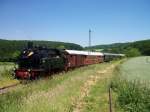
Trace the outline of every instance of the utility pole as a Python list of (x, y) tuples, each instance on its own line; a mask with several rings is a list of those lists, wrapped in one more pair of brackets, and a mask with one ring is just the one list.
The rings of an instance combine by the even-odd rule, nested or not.
[(90, 55), (90, 51), (91, 43), (91, 29), (89, 29), (89, 50), (88, 54)]
[(91, 46), (91, 29), (89, 29), (89, 49)]

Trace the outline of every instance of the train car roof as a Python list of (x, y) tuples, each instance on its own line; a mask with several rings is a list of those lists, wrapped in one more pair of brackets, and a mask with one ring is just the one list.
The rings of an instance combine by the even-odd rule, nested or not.
[(103, 56), (103, 53), (97, 52), (92, 52), (86, 51), (72, 50), (65, 50), (68, 54), (79, 55), (88, 55), (99, 56)]
[(125, 56), (125, 54), (121, 54), (109, 53), (102, 53), (105, 55), (118, 56)]

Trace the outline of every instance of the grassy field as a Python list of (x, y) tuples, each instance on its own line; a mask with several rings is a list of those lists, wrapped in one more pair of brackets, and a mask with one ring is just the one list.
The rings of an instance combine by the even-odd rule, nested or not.
[(15, 65), (14, 63), (6, 62), (0, 62), (0, 88), (6, 86), (16, 83), (18, 83), (18, 80), (13, 79), (12, 72), (13, 69)]
[[(109, 112), (108, 95), (108, 89), (111, 84), (112, 86), (112, 91), (113, 111), (118, 112), (149, 112), (150, 108), (150, 88), (149, 84), (150, 76), (150, 68), (149, 70), (150, 62), (150, 57), (144, 56), (146, 57), (138, 57), (129, 59), (124, 62), (120, 65), (120, 61), (116, 61), (109, 63), (105, 63), (83, 67), (64, 73), (57, 74), (50, 77), (45, 78), (33, 81), (29, 83), (24, 85), (20, 85), (16, 87), (11, 91), (5, 94), (0, 95), (0, 112), (99, 112), (97, 111), (104, 112)], [(1, 74), (2, 79), (12, 80), (11, 76), (6, 77), (6, 74)], [(8, 64), (5, 68), (9, 71), (12, 66)], [(2, 71), (8, 71), (2, 68), (0, 73), (5, 73)]]
[[(3, 73), (5, 70), (11, 70), (13, 68), (15, 64), (10, 62), (0, 62), (0, 73)], [(0, 75), (1, 77), (1, 74)]]
[[(111, 76), (113, 69), (118, 62), (113, 62), (111, 63), (106, 63), (94, 65), (90, 65), (90, 66), (79, 68), (75, 70), (67, 72), (68, 73), (61, 73), (45, 79), (41, 79), (30, 83), (29, 84), (17, 86), (17, 87), (8, 93), (1, 95), (0, 96), (0, 108), (1, 112), (69, 112), (82, 111), (91, 112), (91, 108), (93, 112), (96, 111), (108, 112), (108, 104), (107, 91), (109, 80)], [(93, 99), (93, 105), (88, 106), (90, 105), (87, 103), (90, 99), (90, 96), (94, 96), (97, 100), (95, 103)], [(97, 90), (98, 90), (97, 93), (93, 92)], [(84, 105), (82, 105), (82, 101)], [(94, 105), (97, 104), (96, 106)]]
[(137, 79), (136, 80), (140, 79), (141, 80), (150, 81), (150, 57), (148, 56), (142, 56), (144, 57), (140, 57), (132, 58), (127, 61), (121, 65), (120, 70), (122, 72), (120, 72), (122, 76), (123, 76), (129, 80), (133, 80)]
[(149, 112), (150, 110), (150, 88), (149, 84), (150, 78), (150, 71), (149, 66), (150, 68), (150, 62), (149, 64), (150, 57), (135, 57), (137, 58), (132, 58), (123, 63), (121, 66), (117, 67), (114, 73), (114, 77), (112, 81), (112, 86), (113, 90), (116, 95), (116, 104), (117, 108), (122, 108), (120, 109), (124, 112)]
[(11, 91), (5, 94), (0, 95), (0, 112), (98, 112), (96, 111), (105, 112), (109, 112), (108, 93), (108, 89), (111, 83), (113, 92), (112, 93), (112, 99), (113, 103), (112, 107), (113, 111), (118, 112), (149, 112), (150, 108), (150, 85), (149, 87), (150, 73), (149, 64), (150, 57), (138, 57), (129, 59), (124, 62), (120, 65), (120, 61), (116, 61), (109, 63), (98, 64), (80, 68), (64, 73), (57, 74), (51, 77), (40, 79), (29, 83), (24, 85), (20, 85), (16, 87)]

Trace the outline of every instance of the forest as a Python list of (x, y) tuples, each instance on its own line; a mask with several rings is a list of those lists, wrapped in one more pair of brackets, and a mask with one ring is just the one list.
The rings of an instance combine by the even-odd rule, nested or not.
[[(20, 54), (21, 50), (22, 50), (27, 47), (27, 42), (28, 44), (29, 40), (6, 40), (0, 39), (0, 61), (15, 61), (19, 54)], [(51, 41), (36, 41), (34, 40), (32, 41), (34, 46), (41, 46), (51, 48), (67, 49), (69, 49), (82, 50), (83, 48), (82, 46), (72, 43), (59, 42)]]

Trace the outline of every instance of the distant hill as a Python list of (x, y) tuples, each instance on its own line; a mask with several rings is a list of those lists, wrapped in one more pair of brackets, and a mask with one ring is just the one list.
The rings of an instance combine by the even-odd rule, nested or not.
[[(19, 54), (21, 50), (23, 50), (26, 46), (27, 48), (27, 42), (28, 44), (29, 40), (6, 40), (0, 39), (0, 61), (7, 61), (15, 59)], [(38, 46), (44, 46), (50, 48), (60, 48), (64, 49), (62, 48), (70, 49), (81, 50), (83, 49), (82, 46), (72, 43), (59, 42), (51, 41), (32, 41), (33, 43), (33, 45)]]
[(133, 49), (133, 48), (138, 50), (142, 55), (150, 55), (150, 39), (146, 40), (144, 40), (132, 42), (122, 43), (117, 43), (105, 45), (96, 45), (89, 48), (90, 47), (85, 47), (85, 49), (89, 49), (96, 50), (101, 49), (102, 52), (106, 52), (119, 53), (125, 53), (129, 50)]

